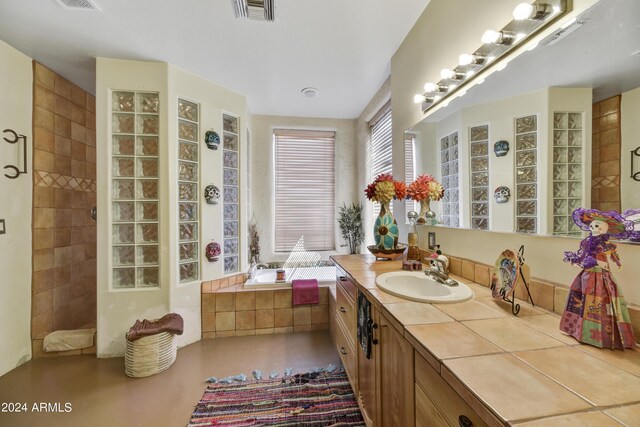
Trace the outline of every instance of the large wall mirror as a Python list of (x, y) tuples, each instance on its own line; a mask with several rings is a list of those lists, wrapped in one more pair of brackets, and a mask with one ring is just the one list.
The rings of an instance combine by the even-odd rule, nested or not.
[(513, 58), (505, 69), (492, 74), (482, 83), (427, 117), (411, 129), (417, 148), (416, 171), (436, 175), (448, 189), (445, 199), (431, 204), (440, 225), (494, 231), (581, 237), (582, 233), (573, 223), (571, 216), (574, 209), (580, 207), (622, 211), (640, 207), (640, 172), (640, 144), (640, 0), (600, 0), (573, 24), (542, 40), (538, 46)]

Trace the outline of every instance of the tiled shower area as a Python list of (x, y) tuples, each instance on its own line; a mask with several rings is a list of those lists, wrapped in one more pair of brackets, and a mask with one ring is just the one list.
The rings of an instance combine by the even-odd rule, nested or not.
[(42, 340), (51, 331), (96, 327), (96, 223), (90, 214), (96, 203), (96, 142), (95, 97), (39, 63), (34, 62), (33, 105), (33, 226), (32, 333), (33, 357), (43, 356)]

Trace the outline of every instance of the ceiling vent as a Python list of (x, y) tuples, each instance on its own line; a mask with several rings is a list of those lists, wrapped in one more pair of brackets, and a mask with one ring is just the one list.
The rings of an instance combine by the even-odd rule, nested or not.
[(86, 10), (94, 10), (99, 11), (101, 10), (93, 1), (89, 0), (57, 0), (55, 1), (65, 9)]
[(274, 21), (274, 0), (232, 0), (236, 17), (238, 18), (242, 17), (256, 20), (267, 21)]

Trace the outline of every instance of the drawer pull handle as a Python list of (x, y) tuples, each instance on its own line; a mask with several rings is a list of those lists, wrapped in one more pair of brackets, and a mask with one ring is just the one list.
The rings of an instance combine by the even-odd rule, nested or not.
[(464, 415), (460, 415), (458, 421), (459, 419), (459, 423), (460, 427), (472, 427), (473, 425), (472, 421), (466, 416)]
[(347, 355), (347, 352), (343, 346), (341, 346), (340, 349), (340, 353), (344, 355)]
[(348, 279), (347, 280), (346, 276), (340, 276), (339, 279), (341, 281), (347, 281)]
[(346, 310), (342, 305), (339, 309), (340, 312), (345, 313), (346, 313)]
[(372, 330), (371, 331), (371, 335), (372, 341), (371, 341), (373, 345), (377, 345), (379, 341), (378, 340), (378, 339), (374, 337), (373, 331), (377, 329), (378, 329), (378, 325), (372, 321), (370, 321)]

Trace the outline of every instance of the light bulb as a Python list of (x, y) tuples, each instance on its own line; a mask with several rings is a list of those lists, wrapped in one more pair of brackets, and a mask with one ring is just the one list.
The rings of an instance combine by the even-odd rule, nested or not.
[(524, 20), (532, 18), (536, 9), (533, 4), (525, 3), (519, 3), (513, 11), (513, 18), (516, 20)]
[(438, 87), (433, 83), (429, 82), (425, 84), (424, 87), (425, 92), (431, 93), (436, 91), (436, 87)]
[(468, 54), (461, 54), (459, 57), (459, 64), (463, 66), (472, 64), (474, 61), (474, 55)]
[(424, 95), (416, 94), (413, 99), (414, 101), (414, 103), (418, 104), (424, 102), (426, 98)]
[(442, 79), (450, 79), (455, 77), (455, 72), (447, 68), (445, 68), (441, 70), (440, 75)]
[(492, 30), (488, 30), (482, 35), (481, 42), (487, 44), (494, 44), (499, 42), (502, 36), (500, 32)]

